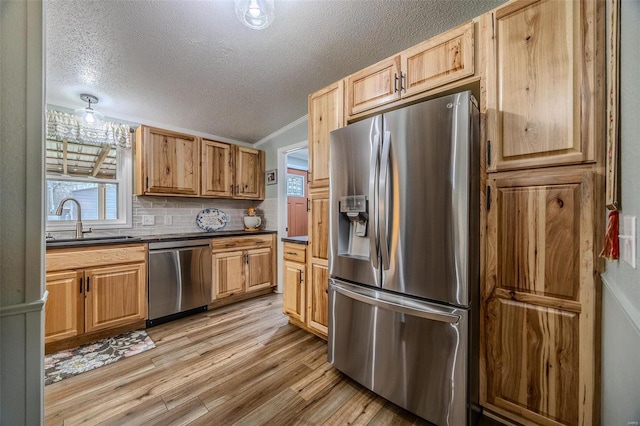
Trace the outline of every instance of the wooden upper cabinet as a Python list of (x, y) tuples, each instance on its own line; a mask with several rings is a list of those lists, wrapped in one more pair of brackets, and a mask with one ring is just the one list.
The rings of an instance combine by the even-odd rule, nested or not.
[(402, 82), (402, 97), (408, 97), (474, 74), (474, 25), (472, 21), (437, 36), (404, 51), (400, 54), (403, 77)]
[(400, 99), (400, 56), (396, 56), (386, 59), (353, 74), (346, 79), (346, 94), (348, 115), (353, 115), (391, 102)]
[(235, 189), (234, 198), (260, 199), (264, 199), (265, 187), (264, 179), (265, 165), (264, 151), (240, 146), (235, 146)]
[(136, 152), (135, 156), (136, 174), (135, 195), (158, 195), (258, 199), (264, 199), (264, 151), (230, 144), (140, 125), (136, 132)]
[(391, 103), (400, 99), (413, 96), (475, 74), (474, 57), (474, 22), (469, 22), (414, 46), (400, 53), (357, 72), (346, 78), (346, 101), (347, 115), (352, 116)]
[(330, 132), (344, 126), (344, 110), (343, 81), (338, 81), (310, 95), (308, 100), (309, 116), (309, 188), (328, 187), (329, 183), (329, 150)]
[(595, 214), (596, 173), (570, 170), (559, 170), (553, 173), (541, 170), (498, 175), (488, 180), (492, 199), (487, 218), (486, 280), (482, 290), (484, 299), (482, 329), (485, 348), (483, 360), (486, 375), (483, 405), (522, 424), (561, 425), (596, 424), (599, 400), (597, 389), (599, 343), (598, 338), (599, 263), (595, 249), (599, 224)]
[(201, 195), (206, 196), (224, 197), (229, 198), (233, 196), (233, 146), (229, 144), (206, 139), (202, 139), (201, 146), (202, 159), (201, 164), (202, 177), (201, 184)]
[(136, 172), (137, 178), (136, 195), (148, 194), (169, 195), (198, 195), (200, 187), (200, 158), (199, 141), (196, 137), (192, 136), (145, 126), (140, 126), (136, 133)]
[(596, 161), (595, 141), (603, 137), (604, 102), (598, 103), (603, 89), (603, 26), (597, 15), (604, 9), (596, 0), (574, 1), (548, 1), (522, 0), (509, 3), (483, 18), (492, 21), (485, 26), (494, 31), (487, 31), (486, 50), (487, 135), (491, 156), (487, 171), (494, 171)]

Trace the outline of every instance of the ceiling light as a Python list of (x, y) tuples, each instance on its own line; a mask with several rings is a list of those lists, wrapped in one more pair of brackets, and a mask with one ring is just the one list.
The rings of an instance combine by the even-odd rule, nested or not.
[(83, 101), (88, 102), (88, 106), (85, 108), (75, 109), (74, 114), (78, 120), (82, 123), (86, 125), (93, 126), (97, 126), (101, 124), (104, 118), (102, 114), (92, 108), (91, 109), (91, 104), (98, 104), (98, 98), (92, 95), (88, 94), (81, 94), (80, 97)]
[(253, 29), (263, 29), (268, 27), (272, 22), (274, 18), (274, 0), (235, 0), (235, 9), (238, 19), (246, 26)]

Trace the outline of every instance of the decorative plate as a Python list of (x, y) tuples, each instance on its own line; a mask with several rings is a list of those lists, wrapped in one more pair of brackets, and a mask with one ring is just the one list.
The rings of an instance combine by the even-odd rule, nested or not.
[(226, 214), (222, 211), (218, 209), (213, 208), (211, 209), (205, 209), (200, 212), (196, 217), (195, 221), (197, 226), (207, 232), (217, 231), (221, 229), (227, 224), (228, 218)]

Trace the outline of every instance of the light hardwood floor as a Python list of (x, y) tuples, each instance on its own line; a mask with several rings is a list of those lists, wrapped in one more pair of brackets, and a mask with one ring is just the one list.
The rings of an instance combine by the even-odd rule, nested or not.
[(272, 294), (193, 316), (146, 330), (158, 347), (146, 352), (45, 387), (45, 424), (50, 425), (94, 424), (133, 425), (263, 425), (338, 425), (351, 424), (390, 425), (429, 424), (415, 416), (375, 395), (339, 372), (326, 362), (327, 348), (326, 342), (289, 324), (282, 312), (282, 295)]

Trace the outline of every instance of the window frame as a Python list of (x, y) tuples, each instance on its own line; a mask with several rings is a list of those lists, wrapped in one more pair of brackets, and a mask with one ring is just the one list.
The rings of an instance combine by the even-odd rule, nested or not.
[[(117, 184), (118, 188), (117, 203), (118, 220), (82, 220), (84, 226), (97, 230), (108, 229), (133, 228), (132, 217), (133, 217), (132, 210), (133, 185), (132, 173), (133, 163), (133, 149), (129, 149), (116, 146), (116, 179), (107, 179), (83, 176), (66, 175), (50, 172), (45, 172), (45, 186), (44, 190), (47, 191), (48, 180), (68, 181), (94, 183), (104, 183)], [(56, 221), (52, 221), (46, 220), (46, 231), (70, 231), (75, 230), (76, 220)], [(47, 196), (45, 192), (45, 201)]]

